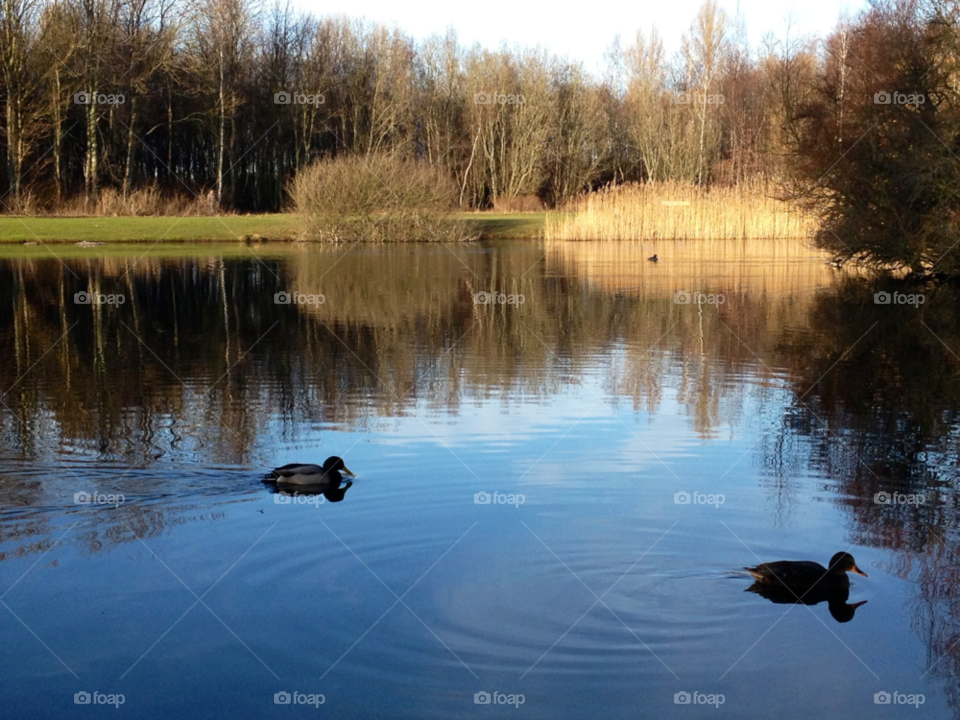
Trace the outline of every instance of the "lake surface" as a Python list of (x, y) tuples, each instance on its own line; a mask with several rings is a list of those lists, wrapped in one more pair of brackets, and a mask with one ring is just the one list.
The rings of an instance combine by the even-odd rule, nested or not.
[[(954, 289), (880, 284), (834, 270), (801, 248), (783, 244), (514, 244), (293, 247), (279, 245), (112, 249), (103, 260), (90, 251), (6, 250), (0, 261), (0, 670), (5, 718), (72, 718), (107, 712), (143, 718), (189, 717), (722, 717), (960, 717), (960, 548), (957, 525), (960, 418), (960, 294)], [(742, 567), (779, 559), (826, 561), (844, 549), (870, 577), (853, 576), (849, 599), (838, 606), (775, 603), (754, 592)], [(357, 475), (347, 491), (288, 497), (260, 480), (267, 469), (293, 461), (320, 463), (338, 454)]]

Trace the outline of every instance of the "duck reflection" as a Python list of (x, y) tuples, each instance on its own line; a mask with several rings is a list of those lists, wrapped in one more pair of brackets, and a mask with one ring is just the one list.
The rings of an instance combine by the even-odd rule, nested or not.
[(849, 596), (849, 588), (822, 590), (815, 589), (799, 596), (786, 589), (755, 582), (746, 591), (755, 593), (776, 604), (802, 604), (810, 606), (826, 601), (831, 615), (838, 623), (846, 623), (853, 619), (856, 609), (867, 602), (866, 600), (851, 604), (847, 603)]
[(353, 485), (353, 481), (347, 481), (345, 485), (341, 485), (342, 479), (329, 482), (311, 485), (296, 485), (274, 484), (270, 489), (270, 493), (294, 497), (308, 497), (323, 496), (324, 500), (332, 503), (341, 502), (345, 497), (346, 493)]

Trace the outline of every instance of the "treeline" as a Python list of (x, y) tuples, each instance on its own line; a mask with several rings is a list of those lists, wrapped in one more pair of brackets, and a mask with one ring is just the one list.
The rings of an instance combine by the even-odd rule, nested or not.
[[(89, 207), (105, 190), (124, 196), (139, 188), (198, 197), (213, 210), (275, 210), (284, 207), (287, 183), (299, 168), (318, 159), (340, 155), (399, 154), (439, 168), (454, 180), (461, 207), (509, 206), (511, 198), (538, 199), (548, 205), (611, 182), (662, 181), (733, 184), (750, 177), (837, 171), (829, 165), (850, 148), (870, 117), (856, 111), (876, 89), (913, 91), (867, 71), (920, 75), (928, 58), (940, 58), (957, 38), (956, 9), (938, 1), (883, 0), (823, 41), (769, 37), (759, 49), (748, 47), (743, 18), (730, 18), (711, 0), (702, 6), (673, 56), (654, 30), (611, 43), (603, 76), (594, 76), (578, 63), (539, 49), (463, 47), (453, 32), (419, 42), (397, 29), (344, 17), (317, 18), (284, 5), (261, 7), (252, 0), (0, 0), (0, 55), (5, 169), (0, 186), (6, 211), (55, 210), (77, 200)], [(950, 79), (954, 61), (948, 58), (926, 81)]]
[(684, 37), (683, 51), (670, 59), (656, 33), (639, 33), (629, 42), (612, 44), (604, 77), (593, 77), (582, 65), (538, 49), (462, 47), (453, 32), (418, 43), (398, 29), (344, 17), (316, 18), (282, 5), (266, 8), (241, 0), (0, 0), (0, 51), (2, 55), (4, 202), (8, 211), (52, 208), (68, 199), (91, 199), (107, 188), (123, 194), (147, 186), (197, 195), (221, 209), (271, 210), (283, 207), (286, 183), (300, 166), (336, 154), (400, 153), (440, 167), (456, 181), (461, 207), (488, 207), (497, 200), (537, 195), (547, 205), (614, 180), (736, 181), (766, 168), (761, 155), (777, 156), (781, 119), (790, 99), (790, 65), (801, 48), (771, 41), (760, 54), (749, 52), (740, 25), (708, 0)]

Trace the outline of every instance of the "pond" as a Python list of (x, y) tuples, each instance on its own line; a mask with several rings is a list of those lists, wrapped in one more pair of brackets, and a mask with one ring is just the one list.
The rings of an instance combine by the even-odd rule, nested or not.
[[(707, 717), (957, 717), (960, 710), (960, 609), (957, 517), (960, 446), (960, 298), (956, 289), (884, 285), (830, 268), (815, 254), (783, 243), (511, 244), (302, 247), (279, 245), (112, 249), (102, 258), (94, 252), (6, 251), (0, 261), (0, 663), (9, 718), (87, 717), (97, 704), (141, 718), (192, 717)], [(838, 551), (851, 552), (862, 571), (841, 600), (800, 605), (754, 591), (744, 567), (775, 560), (827, 561)], [(321, 463), (338, 455), (356, 475), (333, 488), (287, 491), (262, 481), (266, 470), (291, 462)]]

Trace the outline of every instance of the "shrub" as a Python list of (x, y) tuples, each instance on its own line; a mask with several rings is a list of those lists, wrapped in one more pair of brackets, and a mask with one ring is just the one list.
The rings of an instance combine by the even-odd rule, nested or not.
[(458, 196), (455, 183), (442, 172), (423, 163), (390, 154), (376, 154), (367, 156), (345, 155), (329, 160), (321, 160), (301, 170), (289, 185), (289, 194), (295, 209), (303, 219), (305, 233), (309, 238), (329, 241), (443, 241), (466, 239), (466, 225), (451, 214)]

